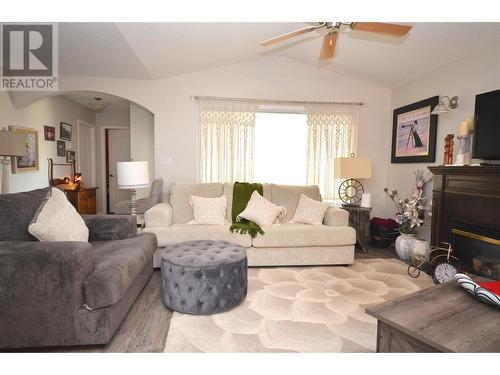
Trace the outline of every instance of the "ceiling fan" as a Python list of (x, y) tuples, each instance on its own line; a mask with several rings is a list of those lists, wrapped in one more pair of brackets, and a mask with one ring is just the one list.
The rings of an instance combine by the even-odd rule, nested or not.
[(300, 35), (320, 29), (325, 28), (326, 32), (323, 37), (322, 47), (320, 52), (319, 59), (324, 60), (329, 59), (333, 57), (337, 40), (338, 34), (343, 31), (353, 30), (365, 32), (377, 33), (400, 38), (404, 37), (411, 30), (412, 26), (403, 25), (388, 23), (366, 22), (335, 22), (322, 22), (321, 24), (313, 26), (306, 27), (260, 42), (259, 45), (264, 47), (272, 45), (294, 37)]

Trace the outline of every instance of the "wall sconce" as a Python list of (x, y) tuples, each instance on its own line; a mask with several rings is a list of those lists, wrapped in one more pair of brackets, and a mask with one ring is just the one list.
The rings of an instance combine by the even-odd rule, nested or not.
[[(458, 107), (459, 102), (459, 98), (458, 96), (454, 96), (451, 98), (447, 96), (442, 96), (440, 99), (439, 104), (435, 107), (431, 113), (433, 115), (441, 114), (450, 112), (451, 109), (454, 109)], [(448, 104), (445, 104), (444, 100), (445, 98), (448, 100)]]

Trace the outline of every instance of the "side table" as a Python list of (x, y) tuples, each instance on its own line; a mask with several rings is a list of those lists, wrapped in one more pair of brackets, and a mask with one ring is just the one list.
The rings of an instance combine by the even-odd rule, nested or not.
[(341, 208), (349, 212), (349, 225), (356, 230), (356, 240), (362, 250), (366, 253), (368, 248), (370, 247), (370, 215), (372, 208), (368, 208), (357, 206), (346, 206), (342, 205)]

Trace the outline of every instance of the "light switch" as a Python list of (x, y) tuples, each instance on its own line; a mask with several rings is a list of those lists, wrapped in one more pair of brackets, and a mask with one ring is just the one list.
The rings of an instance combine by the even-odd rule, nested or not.
[(171, 157), (160, 157), (160, 165), (165, 166), (172, 166), (173, 164), (173, 158)]

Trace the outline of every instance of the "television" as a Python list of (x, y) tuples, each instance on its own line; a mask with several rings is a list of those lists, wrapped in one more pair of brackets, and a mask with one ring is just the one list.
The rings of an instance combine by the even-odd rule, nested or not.
[(500, 90), (488, 92), (476, 95), (475, 106), (474, 130), (473, 145), (473, 158), (481, 159), (494, 160), (500, 159)]

